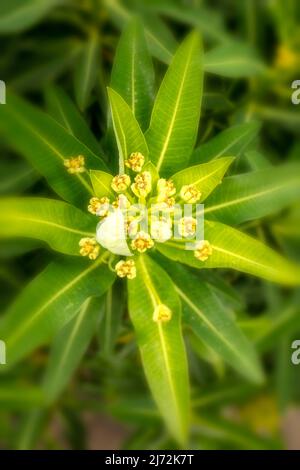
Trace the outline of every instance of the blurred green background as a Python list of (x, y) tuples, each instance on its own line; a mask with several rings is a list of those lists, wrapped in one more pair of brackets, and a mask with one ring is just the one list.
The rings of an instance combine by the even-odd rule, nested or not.
[[(231, 126), (255, 119), (260, 123), (260, 131), (254, 133), (240, 150), (236, 164), (241, 173), (300, 159), (300, 107), (291, 103), (292, 82), (300, 77), (300, 12), (298, 0), (139, 0), (134, 1), (114, 0), (0, 0), (0, 78), (7, 86), (40, 106), (45, 108), (45, 93), (51, 84), (60, 85), (73, 100), (104, 148), (106, 143), (103, 139), (107, 121), (106, 87), (109, 83), (114, 54), (122, 29), (136, 15), (141, 17), (158, 77), (162, 77), (178, 44), (190, 29), (199, 29), (204, 41), (206, 70), (203, 107), (198, 145)], [(138, 354), (126, 313), (120, 310), (119, 288), (112, 296), (116, 318), (123, 316), (123, 323), (116, 321), (112, 351), (106, 348), (101, 325), (72, 381), (56, 403), (49, 408), (45, 407), (39, 385), (47, 363), (48, 349), (42, 348), (23, 363), (5, 375), (0, 372), (0, 448), (91, 448), (159, 449), (175, 447), (163, 430), (160, 419), (153, 405), (140, 367), (133, 367), (138, 361)], [(292, 291), (241, 275), (224, 272), (224, 286), (217, 276), (215, 281), (230, 309), (234, 310), (243, 329), (255, 343), (263, 358), (268, 379), (265, 385), (259, 388), (250, 385), (226, 370), (222, 359), (189, 336), (188, 347), (194, 406), (197, 417), (192, 437), (192, 447), (207, 449), (300, 448), (300, 366), (291, 365), (291, 342), (300, 338), (300, 291)], [(1, 313), (29, 280), (49, 263), (50, 255), (46, 248), (34, 241), (2, 239), (0, 247)], [(271, 216), (246, 224), (249, 232), (271, 244), (296, 261), (300, 261), (300, 202)], [(1, 196), (20, 195), (53, 196), (45, 181), (29, 164), (14, 153), (0, 139), (0, 192)], [(86, 86), (82, 86), (83, 74), (87, 74)]]

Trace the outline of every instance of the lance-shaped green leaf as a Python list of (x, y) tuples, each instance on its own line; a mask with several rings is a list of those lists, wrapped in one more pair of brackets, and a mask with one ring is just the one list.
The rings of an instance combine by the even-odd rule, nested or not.
[(91, 34), (89, 39), (80, 54), (77, 64), (74, 77), (74, 86), (76, 101), (80, 110), (84, 111), (88, 105), (90, 100), (92, 90), (96, 82), (98, 61), (100, 57), (100, 49), (98, 33), (94, 30)]
[[(176, 42), (170, 30), (160, 18), (159, 16), (147, 11), (143, 18), (145, 34), (150, 51), (153, 56), (166, 63), (170, 63), (173, 54), (176, 47)], [(131, 21), (133, 16), (130, 10), (125, 7), (119, 0), (104, 0), (105, 6), (109, 13), (112, 20), (118, 28), (122, 28)]]
[(193, 409), (202, 409), (231, 404), (243, 402), (257, 392), (257, 386), (253, 384), (242, 382), (238, 383), (229, 378), (229, 380), (209, 385), (200, 390), (197, 390), (193, 398), (192, 403)]
[[(199, 281), (199, 278), (194, 275), (184, 267), (166, 260), (165, 260), (162, 265), (172, 277), (177, 292), (182, 301), (183, 313), (183, 322), (190, 327), (200, 340), (215, 352), (241, 374), (250, 380), (259, 383), (262, 379), (262, 373), (258, 358), (253, 347), (228, 313), (214, 292), (207, 283)], [(188, 278), (188, 286), (185, 285)]]
[(148, 147), (140, 127), (129, 106), (123, 98), (116, 92), (108, 87), (108, 93), (111, 109), (114, 130), (119, 152), (119, 169), (120, 173), (124, 173), (124, 162), (132, 152), (141, 152), (147, 160), (148, 154)]
[(173, 33), (170, 28), (159, 15), (147, 11), (143, 17), (143, 22), (145, 30), (145, 34), (149, 48), (151, 54), (159, 60), (169, 65), (177, 48), (177, 43)]
[(219, 46), (206, 53), (204, 59), (204, 71), (227, 77), (235, 78), (244, 77), (250, 77), (262, 74), (266, 71), (266, 68), (262, 61), (258, 58), (256, 53), (249, 45), (232, 42), (228, 44)]
[(288, 285), (300, 285), (300, 267), (290, 262), (259, 241), (233, 228), (218, 222), (204, 221), (204, 238), (211, 244), (212, 250), (212, 255), (205, 261), (201, 261), (196, 258), (192, 249), (186, 249), (186, 242), (184, 239), (178, 240), (173, 239), (161, 244), (157, 244), (157, 249), (166, 256), (172, 259), (197, 268), (230, 268), (251, 274), (272, 281)]
[(6, 2), (2, 0), (1, 3), (0, 32), (3, 34), (20, 32), (30, 27), (39, 21), (48, 14), (51, 9), (58, 5), (63, 3), (63, 0), (43, 0), (42, 2), (39, 0), (28, 0), (25, 2), (22, 0), (13, 0)]
[(96, 297), (87, 299), (82, 305), (77, 315), (68, 322), (62, 329), (54, 340), (50, 354), (49, 361), (45, 374), (43, 382), (43, 387), (44, 395), (48, 403), (52, 403), (59, 395), (68, 383), (86, 351), (92, 338), (96, 331), (97, 323), (99, 322), (102, 305), (102, 300)]
[[(140, 256), (137, 261), (137, 275), (135, 279), (128, 281), (129, 299), (129, 313), (135, 328), (146, 376), (153, 395), (163, 417), (172, 434), (182, 443), (186, 439), (189, 411), (189, 399), (187, 365), (180, 324), (180, 301), (169, 276), (153, 261), (145, 256)], [(173, 312), (170, 321), (154, 321), (154, 311), (161, 304), (165, 305)]]
[(200, 114), (203, 82), (202, 51), (199, 34), (194, 32), (187, 37), (176, 53), (160, 87), (154, 106), (149, 129), (146, 134), (151, 161), (156, 165), (158, 170), (163, 176), (167, 175), (186, 166), (193, 148), (196, 139)]
[[(45, 400), (42, 392), (39, 387), (26, 385), (23, 383), (14, 382), (12, 383), (1, 382), (0, 397), (0, 402), (1, 408), (7, 410), (5, 411), (11, 410), (26, 411), (40, 407), (45, 403)], [(22, 392), (20, 395), (20, 386), (22, 388)]]
[(14, 195), (19, 194), (23, 192), (34, 184), (39, 178), (38, 174), (26, 161), (18, 160), (12, 160), (13, 159), (8, 157), (7, 159), (2, 157), (2, 161), (0, 163), (0, 194), (3, 195), (13, 194)]
[(35, 448), (35, 447), (48, 423), (49, 419), (49, 410), (44, 408), (37, 408), (26, 413), (20, 423), (16, 437), (15, 446), (16, 450), (29, 450)]
[(67, 259), (59, 260), (51, 264), (28, 285), (12, 305), (0, 323), (0, 336), (6, 342), (7, 364), (11, 365), (32, 351), (37, 347), (50, 341), (53, 336), (69, 321), (75, 316), (83, 302), (90, 296), (102, 295), (110, 286), (114, 279), (114, 275), (103, 262), (107, 256), (106, 252), (94, 262), (88, 262), (82, 259)]
[(276, 238), (280, 245), (287, 248), (288, 250), (290, 246), (290, 251), (292, 254), (294, 250), (292, 248), (294, 245), (296, 250), (300, 239), (300, 209), (299, 205), (295, 205), (286, 215), (283, 215), (279, 218), (275, 219), (271, 225), (271, 229), (273, 234)]
[(290, 108), (281, 109), (276, 106), (267, 106), (256, 104), (253, 109), (255, 114), (258, 118), (268, 122), (273, 122), (293, 132), (298, 132), (300, 124), (300, 117), (298, 109), (294, 110)]
[(283, 165), (276, 168), (269, 168), (245, 174), (229, 177), (224, 179), (222, 184), (213, 193), (206, 202), (205, 209), (205, 216), (212, 217), (229, 224), (239, 224), (246, 221), (262, 217), (279, 211), (294, 201), (299, 200), (300, 194), (300, 165)]
[(115, 56), (111, 79), (111, 87), (126, 101), (143, 130), (149, 125), (149, 121), (154, 94), (154, 72), (152, 62), (149, 53), (142, 26), (139, 20), (133, 19), (130, 23), (124, 30), (118, 45)]
[(200, 202), (204, 201), (221, 181), (229, 166), (235, 159), (231, 157), (225, 157), (214, 161), (197, 165), (182, 170), (171, 177), (172, 180), (179, 193), (181, 186), (194, 184), (201, 193), (201, 197)]
[(113, 197), (113, 192), (111, 188), (111, 184), (113, 177), (113, 176), (108, 173), (104, 172), (100, 170), (91, 170), (90, 172), (90, 176), (93, 188), (94, 194), (98, 197), (100, 198), (104, 196), (111, 197)]
[(195, 356), (192, 360), (192, 363), (199, 362), (194, 359), (199, 358), (202, 364), (203, 361), (209, 365), (212, 370), (219, 380), (224, 379), (226, 370), (224, 361), (222, 357), (215, 351), (209, 346), (203, 342), (201, 340), (194, 332), (190, 330), (186, 335), (190, 350), (190, 352), (193, 352)]
[(208, 91), (203, 93), (203, 97), (202, 108), (205, 110), (210, 111), (214, 113), (224, 112), (226, 111), (228, 112), (233, 110), (234, 106), (234, 105), (230, 97), (220, 91)]
[(40, 240), (48, 244), (52, 249), (68, 255), (79, 255), (79, 242), (82, 237), (94, 237), (97, 220), (92, 216), (64, 202), (43, 198), (35, 198), (27, 197), (25, 198), (6, 198), (0, 200), (0, 239), (14, 237), (23, 238), (30, 238)]
[(237, 424), (227, 419), (221, 418), (212, 414), (209, 415), (202, 412), (200, 417), (196, 417), (194, 428), (195, 434), (201, 435), (201, 440), (208, 435), (214, 435), (214, 444), (216, 446), (215, 441), (220, 442), (222, 446), (225, 441), (228, 446), (232, 445), (236, 448), (246, 450), (277, 450), (281, 448), (280, 442), (276, 440), (259, 436), (255, 433), (251, 431), (245, 425)]
[(246, 334), (251, 334), (251, 338), (255, 343), (260, 352), (270, 351), (275, 346), (279, 343), (283, 335), (289, 335), (294, 333), (299, 327), (300, 301), (299, 291), (296, 291), (294, 295), (285, 302), (280, 304), (276, 310), (268, 313), (260, 317), (261, 321), (250, 333), (249, 329), (250, 323), (255, 321), (253, 319), (246, 323), (241, 320), (240, 325), (244, 330)]
[(271, 163), (266, 156), (259, 152), (255, 150), (250, 150), (245, 153), (245, 157), (248, 163), (251, 170), (254, 171), (262, 170), (267, 168), (271, 169), (272, 165)]
[(122, 315), (124, 312), (124, 292), (122, 279), (120, 282), (116, 282), (107, 292), (103, 300), (103, 309), (98, 330), (98, 337), (102, 355), (106, 358), (110, 358), (114, 351), (114, 347), (121, 328)]
[(94, 154), (81, 142), (69, 133), (49, 116), (18, 97), (8, 94), (6, 106), (0, 106), (0, 132), (12, 147), (27, 158), (30, 162), (47, 180), (49, 184), (61, 197), (74, 204), (84, 207), (93, 193), (90, 185), (84, 174), (69, 174), (64, 165), (64, 160), (82, 154), (85, 158), (86, 168), (106, 169), (103, 161)]
[(158, 410), (153, 402), (150, 397), (143, 395), (140, 393), (135, 393), (128, 396), (123, 396), (120, 400), (116, 400), (110, 404), (108, 404), (108, 408), (112, 415), (122, 421), (122, 422), (135, 423), (139, 425), (146, 423), (150, 425), (161, 423), (160, 415)]
[(70, 36), (68, 39), (65, 35), (64, 42), (60, 37), (47, 38), (47, 41), (43, 41), (43, 46), (41, 49), (39, 41), (35, 41), (35, 46), (31, 53), (32, 59), (28, 62), (26, 67), (22, 67), (19, 73), (14, 75), (9, 82), (9, 86), (18, 93), (23, 94), (31, 92), (39, 92), (52, 83), (58, 82), (60, 77), (69, 72), (71, 67), (73, 67), (83, 47), (82, 41), (78, 38)]
[(52, 86), (46, 89), (45, 96), (49, 112), (56, 121), (65, 128), (68, 132), (79, 140), (89, 148), (93, 152), (98, 156), (101, 152), (100, 145), (88, 126), (86, 122), (78, 110), (64, 90), (58, 87)]
[(227, 155), (231, 155), (237, 157), (242, 154), (257, 135), (260, 128), (260, 124), (254, 121), (252, 122), (241, 124), (231, 127), (220, 133), (215, 137), (206, 143), (195, 149), (191, 157), (190, 163), (194, 164), (207, 162)]
[(150, 1), (151, 9), (168, 18), (172, 19), (181, 24), (185, 24), (200, 31), (203, 36), (210, 42), (224, 42), (232, 40), (229, 34), (226, 32), (224, 22), (224, 15), (215, 8), (209, 8), (206, 6), (194, 3), (194, 6), (186, 4), (180, 5), (180, 2), (168, 1), (164, 2), (160, 1)]

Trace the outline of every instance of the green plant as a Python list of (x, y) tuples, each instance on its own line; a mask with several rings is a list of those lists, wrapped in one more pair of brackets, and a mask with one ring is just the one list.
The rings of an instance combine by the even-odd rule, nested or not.
[[(125, 31), (120, 43), (108, 93), (111, 114), (105, 143), (106, 154), (100, 147), (97, 140), (72, 103), (62, 90), (54, 88), (48, 90), (46, 99), (52, 118), (18, 97), (8, 94), (7, 105), (0, 108), (0, 131), (8, 143), (31, 162), (57, 194), (67, 202), (41, 198), (7, 198), (0, 201), (0, 237), (34, 237), (46, 243), (54, 250), (67, 256), (59, 257), (29, 284), (9, 309), (0, 324), (0, 336), (7, 344), (8, 368), (38, 347), (55, 339), (43, 387), (48, 406), (58, 397), (78, 364), (95, 330), (101, 296), (111, 289), (116, 277), (115, 270), (122, 277), (127, 277), (128, 311), (135, 330), (147, 379), (156, 403), (172, 435), (182, 444), (186, 443), (190, 419), (188, 369), (182, 333), (182, 323), (210, 352), (214, 351), (239, 373), (255, 383), (263, 382), (263, 372), (254, 347), (244, 334), (206, 274), (208, 268), (230, 268), (271, 281), (293, 286), (299, 284), (299, 268), (256, 239), (226, 224), (238, 225), (275, 212), (299, 197), (299, 166), (295, 164), (272, 170), (268, 168), (240, 175), (230, 175), (219, 185), (234, 159), (227, 151), (233, 148), (235, 157), (258, 130), (257, 123), (247, 123), (233, 128), (193, 151), (198, 132), (203, 76), (203, 54), (199, 33), (192, 33), (178, 49), (159, 89), (151, 113), (154, 91), (154, 74), (140, 22), (133, 21)], [(197, 201), (205, 204), (204, 217), (205, 241), (194, 251), (186, 250), (183, 242), (172, 238), (154, 244), (144, 237), (141, 245), (135, 245), (134, 264), (120, 264), (120, 245), (118, 240), (97, 238), (107, 251), (95, 241), (97, 218), (85, 211), (90, 200), (90, 212), (95, 213), (120, 193), (126, 196), (125, 203), (142, 202), (150, 210), (150, 202), (180, 203)], [(109, 327), (114, 325), (114, 311), (110, 309)], [(88, 261), (79, 258), (80, 252), (92, 259)], [(130, 190), (128, 177), (135, 186)], [(115, 179), (115, 173), (122, 174), (121, 179)], [(136, 172), (140, 178), (133, 182)]]

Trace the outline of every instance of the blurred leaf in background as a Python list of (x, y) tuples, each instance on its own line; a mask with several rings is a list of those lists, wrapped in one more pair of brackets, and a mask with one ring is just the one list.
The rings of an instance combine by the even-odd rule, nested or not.
[[(185, 347), (188, 361), (193, 424), (189, 446), (201, 449), (279, 449), (293, 445), (284, 431), (287, 417), (299, 410), (299, 367), (291, 364), (291, 343), (299, 337), (299, 287), (299, 269), (294, 265), (300, 261), (299, 158), (300, 111), (291, 102), (291, 83), (300, 77), (300, 12), (297, 0), (194, 1), (178, 0), (69, 0), (0, 0), (0, 77), (7, 85), (7, 105), (0, 105), (0, 241), (1, 316), (0, 327), (8, 342), (10, 367), (0, 370), (0, 448), (92, 448), (92, 426), (86, 415), (97, 419), (97, 449), (102, 447), (106, 433), (112, 442), (120, 432), (115, 448), (138, 449), (179, 448), (187, 430), (189, 398)], [(112, 176), (131, 151), (139, 151), (159, 167), (163, 175), (182, 182), (187, 170), (189, 179), (206, 176), (209, 168), (217, 170), (201, 183), (207, 234), (216, 250), (205, 266), (222, 269), (195, 269), (195, 258), (172, 242), (158, 245), (155, 253), (136, 264), (149, 282), (141, 283), (141, 276), (132, 281), (114, 283), (111, 261), (105, 258), (90, 264), (77, 257), (79, 240), (94, 233), (95, 218), (84, 211), (88, 198), (103, 191)], [(152, 311), (158, 295), (174, 309), (174, 322), (168, 330), (152, 322)], [(63, 160), (83, 153), (90, 172), (73, 177), (64, 170)], [(117, 423), (113, 435), (109, 435), (107, 417)], [(157, 407), (147, 387), (142, 364)], [(202, 35), (203, 44), (199, 47), (196, 31)], [(53, 255), (49, 247), (68, 257)], [(156, 179), (158, 173), (147, 163)], [(201, 117), (198, 125), (201, 98)]]

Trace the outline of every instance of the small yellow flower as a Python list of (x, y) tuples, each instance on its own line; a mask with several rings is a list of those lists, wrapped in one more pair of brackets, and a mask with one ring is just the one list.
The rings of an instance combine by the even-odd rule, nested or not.
[(100, 247), (95, 238), (82, 238), (79, 243), (81, 256), (88, 256), (90, 260), (95, 260), (98, 256), (100, 251)]
[(202, 261), (206, 261), (212, 254), (212, 248), (208, 240), (203, 240), (197, 243), (196, 250), (194, 251), (194, 255), (198, 260)]
[(149, 249), (153, 247), (154, 243), (149, 234), (143, 231), (141, 231), (136, 234), (136, 236), (133, 241), (132, 239), (131, 245), (131, 249), (139, 251), (141, 253), (142, 253)]
[(295, 52), (285, 45), (280, 45), (277, 50), (275, 61), (275, 64), (278, 68), (288, 70), (292, 69), (297, 66), (298, 60), (299, 60), (297, 55)]
[(111, 186), (114, 191), (118, 193), (126, 191), (126, 190), (129, 186), (131, 181), (129, 176), (125, 174), (120, 174), (122, 175), (117, 175), (112, 179)]
[(85, 160), (84, 156), (80, 155), (76, 157), (72, 157), (64, 160), (64, 165), (67, 169), (67, 171), (71, 174), (76, 174), (81, 173), (85, 171)]
[(196, 231), (197, 224), (197, 220), (195, 218), (191, 217), (184, 217), (179, 220), (178, 225), (178, 231), (181, 236), (186, 237), (190, 237), (194, 235)]
[(135, 179), (135, 183), (131, 184), (131, 188), (134, 194), (138, 197), (145, 197), (151, 192), (152, 186), (151, 182), (152, 178), (151, 177), (151, 173), (147, 171), (144, 171), (136, 176)]
[(94, 215), (97, 215), (103, 217), (107, 215), (108, 214), (109, 206), (109, 202), (110, 204), (109, 198), (105, 197), (100, 198), (96, 197), (94, 197), (90, 199), (88, 207), (88, 211)]
[(153, 314), (153, 321), (158, 322), (166, 322), (170, 321), (172, 316), (172, 312), (169, 307), (164, 304), (160, 304), (156, 306), (156, 307)]
[(126, 277), (129, 279), (134, 279), (136, 276), (136, 269), (135, 262), (132, 260), (121, 260), (116, 264), (115, 269), (116, 272), (118, 276), (122, 278)]
[(165, 201), (166, 204), (169, 209), (173, 208), (175, 204), (175, 198), (173, 197), (168, 197)]
[(163, 200), (168, 197), (175, 195), (176, 191), (176, 189), (172, 180), (167, 180), (163, 178), (162, 178), (158, 180), (157, 184), (158, 200)]
[(131, 169), (135, 172), (140, 172), (145, 162), (145, 157), (139, 152), (133, 152), (135, 153), (131, 153), (131, 154), (127, 160), (125, 160), (125, 166)]
[(181, 188), (180, 195), (180, 196), (185, 202), (190, 203), (194, 203), (198, 201), (201, 197), (201, 193), (197, 188), (195, 185), (191, 184), (192, 185), (185, 185)]
[(122, 210), (128, 209), (130, 206), (131, 205), (128, 199), (125, 195), (121, 194), (117, 197), (117, 198), (112, 204), (115, 209), (119, 208)]

